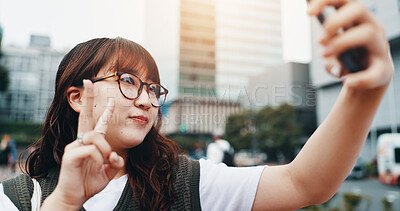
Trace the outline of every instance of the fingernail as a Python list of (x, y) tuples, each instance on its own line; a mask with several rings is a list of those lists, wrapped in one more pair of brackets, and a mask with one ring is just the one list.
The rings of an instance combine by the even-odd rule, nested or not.
[(340, 69), (341, 69), (340, 65), (337, 64), (333, 65), (333, 66), (331, 70), (331, 74), (336, 77), (338, 78), (340, 75)]
[(99, 174), (103, 173), (104, 169), (103, 168), (105, 167), (102, 166), (99, 171)]

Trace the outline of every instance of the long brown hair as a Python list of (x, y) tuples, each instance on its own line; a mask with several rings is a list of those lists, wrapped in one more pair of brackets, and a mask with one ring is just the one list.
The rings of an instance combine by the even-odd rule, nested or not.
[[(82, 80), (92, 78), (97, 75), (100, 69), (111, 62), (116, 57), (114, 68), (118, 70), (129, 68), (148, 70), (139, 74), (147, 74), (148, 79), (160, 84), (158, 69), (151, 55), (141, 45), (122, 38), (111, 39), (107, 38), (98, 38), (77, 45), (64, 57), (59, 66), (56, 78), (54, 98), (48, 111), (44, 124), (42, 137), (33, 144), (36, 148), (27, 158), (24, 172), (35, 178), (45, 177), (51, 168), (60, 167), (65, 146), (75, 140), (77, 135), (78, 113), (71, 108), (67, 100), (67, 89), (72, 86), (82, 86)], [(161, 114), (159, 110), (157, 125), (153, 126), (140, 145), (129, 150), (125, 166), (135, 199), (140, 205), (140, 210), (165, 210), (169, 209), (174, 200), (174, 186), (172, 178), (172, 166), (177, 162), (178, 154), (178, 147), (176, 143), (158, 134)]]

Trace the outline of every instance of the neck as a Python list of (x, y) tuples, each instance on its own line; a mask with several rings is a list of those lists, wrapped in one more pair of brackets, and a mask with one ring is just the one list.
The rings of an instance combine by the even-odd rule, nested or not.
[(117, 179), (126, 174), (125, 167), (121, 168), (120, 171), (111, 179)]

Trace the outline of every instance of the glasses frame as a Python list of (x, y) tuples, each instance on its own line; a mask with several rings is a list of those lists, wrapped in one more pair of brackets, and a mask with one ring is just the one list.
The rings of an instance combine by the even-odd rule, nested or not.
[[(165, 91), (165, 97), (163, 102), (158, 106), (157, 106), (152, 103), (151, 102), (152, 106), (153, 106), (158, 108), (163, 106), (166, 100), (167, 94), (168, 94), (168, 90), (160, 84), (154, 83), (148, 83), (144, 82), (137, 76), (135, 74), (123, 72), (115, 72), (115, 73), (99, 78), (91, 79), (92, 83), (96, 83), (97, 82), (102, 81), (109, 78), (116, 77), (119, 79), (117, 80), (120, 92), (124, 97), (130, 100), (134, 100), (138, 98), (141, 94), (143, 90), (143, 86), (146, 86), (148, 90), (149, 88), (149, 86), (152, 85), (158, 85), (162, 87)], [(127, 97), (123, 92), (121, 88), (121, 83), (120, 85), (121, 76), (124, 74), (129, 74), (137, 78), (140, 82), (140, 86), (138, 90), (138, 94), (137, 97), (133, 98)]]

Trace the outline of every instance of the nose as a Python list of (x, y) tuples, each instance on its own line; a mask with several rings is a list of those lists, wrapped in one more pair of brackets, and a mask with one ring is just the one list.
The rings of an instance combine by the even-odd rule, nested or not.
[(145, 110), (147, 110), (152, 107), (151, 101), (147, 91), (147, 87), (145, 86), (144, 86), (141, 93), (140, 94), (134, 101), (134, 105), (137, 107), (141, 108)]

